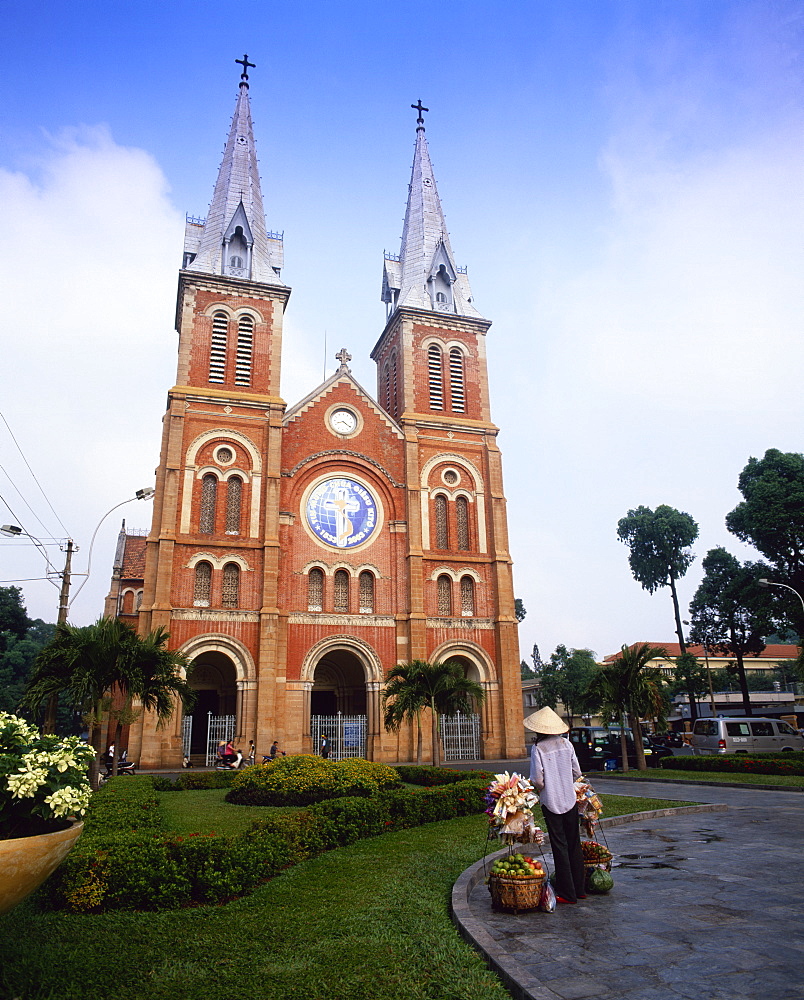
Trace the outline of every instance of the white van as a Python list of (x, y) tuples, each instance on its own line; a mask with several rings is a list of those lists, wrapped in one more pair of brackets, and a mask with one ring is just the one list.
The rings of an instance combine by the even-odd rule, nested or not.
[(804, 750), (804, 736), (787, 723), (776, 719), (747, 717), (735, 718), (720, 718), (697, 719), (693, 725), (691, 743), (694, 755), (738, 753), (766, 753), (784, 751)]

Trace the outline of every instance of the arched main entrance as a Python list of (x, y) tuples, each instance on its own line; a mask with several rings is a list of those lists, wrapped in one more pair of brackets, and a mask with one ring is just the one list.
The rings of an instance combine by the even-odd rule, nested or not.
[[(218, 651), (205, 651), (194, 659), (188, 682), (192, 690), (196, 692), (196, 701), (191, 711), (185, 715), (185, 731), (189, 728), (189, 739), (185, 739), (185, 753), (188, 746), (191, 758), (197, 758), (202, 754), (207, 762), (209, 742), (218, 738), (227, 738), (234, 735), (237, 706), (237, 673), (235, 665), (226, 654)], [(223, 719), (232, 720), (222, 727), (218, 725), (215, 732), (210, 733), (211, 720)]]
[(378, 656), (369, 645), (356, 637), (343, 635), (331, 637), (322, 641), (309, 651), (302, 669), (302, 678), (309, 686), (309, 715), (311, 747), (314, 753), (320, 752), (322, 735), (330, 741), (330, 755), (334, 760), (346, 757), (365, 757), (372, 760), (379, 712), (378, 704), (379, 690), (382, 680), (382, 668)]
[(432, 657), (443, 662), (448, 660), (459, 664), (463, 670), (464, 676), (484, 688), (486, 697), (481, 705), (474, 703), (470, 712), (466, 714), (459, 713), (452, 716), (440, 716), (439, 727), (443, 750), (443, 760), (448, 761), (481, 759), (483, 755), (484, 713), (488, 715), (488, 697), (491, 689), (488, 683), (489, 667), (485, 656), (478, 655), (479, 651), (470, 651), (459, 646), (443, 646)]

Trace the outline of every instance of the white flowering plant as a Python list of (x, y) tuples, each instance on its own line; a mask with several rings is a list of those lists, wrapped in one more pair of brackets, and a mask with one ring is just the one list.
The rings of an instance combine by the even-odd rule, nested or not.
[(84, 816), (91, 794), (88, 770), (95, 753), (94, 749), (75, 737), (44, 735), (22, 718), (0, 711), (0, 839), (10, 839), (47, 833), (67, 827), (72, 818)]

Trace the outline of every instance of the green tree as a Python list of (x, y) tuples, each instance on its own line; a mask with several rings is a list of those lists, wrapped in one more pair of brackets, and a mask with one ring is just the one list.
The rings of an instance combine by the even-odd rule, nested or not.
[(521, 680), (531, 680), (536, 678), (536, 674), (524, 658), (520, 663), (520, 670)]
[(5, 636), (9, 634), (19, 639), (24, 638), (32, 623), (28, 616), (22, 597), (22, 592), (20, 587), (10, 586), (12, 587), (0, 587), (0, 644), (4, 644)]
[[(482, 686), (466, 678), (462, 665), (454, 660), (432, 662), (415, 660), (398, 665), (390, 670), (386, 677), (386, 686), (383, 696), (384, 717), (386, 729), (398, 729), (404, 719), (416, 718), (418, 724), (421, 710), (428, 708), (431, 714), (433, 766), (440, 766), (440, 742), (438, 732), (438, 715), (452, 715), (458, 712), (468, 714), (472, 711), (473, 703), (481, 703), (485, 695)], [(421, 760), (421, 739), (418, 735), (419, 761)], [(400, 701), (399, 710), (394, 706)]]
[(189, 665), (185, 654), (166, 649), (168, 634), (162, 628), (141, 639), (133, 628), (116, 618), (102, 618), (92, 625), (79, 627), (58, 623), (54, 639), (39, 654), (25, 694), (25, 705), (35, 712), (53, 695), (64, 692), (69, 702), (83, 712), (88, 720), (91, 744), (97, 750), (92, 777), (96, 781), (101, 750), (100, 733), (104, 713), (110, 705), (110, 693), (116, 689), (129, 709), (134, 698), (140, 699), (144, 708), (156, 712), (159, 725), (164, 725), (173, 714), (177, 696), (189, 704), (194, 696), (180, 671)]
[[(776, 449), (768, 449), (761, 460), (751, 457), (739, 477), (738, 486), (744, 500), (726, 516), (726, 527), (739, 539), (754, 546), (770, 563), (772, 578), (791, 587), (804, 596), (804, 455), (797, 453), (784, 453)], [(794, 595), (780, 588), (773, 588), (779, 590), (778, 599), (783, 602), (788, 624), (792, 625), (799, 636), (804, 636), (804, 608)]]
[(690, 708), (690, 714), (691, 720), (697, 718), (697, 704), (699, 696), (704, 695), (708, 690), (708, 680), (706, 669), (695, 655), (688, 651), (675, 658), (673, 672), (674, 680), (671, 686), (672, 694), (684, 693), (687, 697)]
[(627, 721), (633, 733), (637, 766), (641, 771), (647, 769), (640, 722), (642, 717), (652, 717), (662, 721), (666, 702), (662, 693), (663, 681), (660, 669), (649, 667), (650, 661), (657, 658), (667, 658), (666, 649), (643, 643), (629, 647), (624, 645), (618, 658), (597, 671), (590, 683), (589, 696), (601, 703), (604, 720), (618, 723), (620, 730), (621, 750), (624, 772), (629, 769), (625, 730)]
[(519, 622), (523, 621), (526, 616), (527, 612), (525, 608), (521, 599), (517, 598), (515, 600), (515, 615), (518, 623)]
[[(21, 708), (28, 679), (37, 656), (43, 647), (52, 639), (56, 627), (37, 619), (33, 621), (22, 639), (10, 631), (0, 634), (0, 710), (16, 714)], [(60, 718), (59, 722), (64, 723), (65, 719)]]
[(721, 546), (709, 551), (703, 561), (704, 577), (690, 604), (691, 627), (690, 636), (692, 641), (704, 645), (710, 651), (735, 658), (744, 714), (751, 717), (752, 713), (744, 660), (745, 655), (759, 655), (765, 648), (764, 636), (774, 630), (775, 618), (769, 595), (759, 587), (758, 580), (768, 574), (768, 567), (760, 563), (741, 563)]
[(671, 592), (677, 634), (682, 653), (687, 652), (680, 614), (676, 582), (684, 576), (694, 558), (689, 549), (698, 536), (698, 525), (690, 515), (662, 504), (654, 510), (641, 506), (631, 511), (618, 522), (617, 533), (619, 539), (629, 547), (629, 564), (634, 578), (652, 595), (657, 589), (668, 586)]
[(555, 709), (560, 701), (564, 706), (571, 727), (575, 716), (581, 714), (587, 707), (589, 686), (592, 678), (598, 670), (594, 652), (588, 649), (568, 649), (564, 644), (559, 644), (547, 663), (541, 663), (536, 675), (540, 683), (534, 694), (537, 707), (549, 707)]

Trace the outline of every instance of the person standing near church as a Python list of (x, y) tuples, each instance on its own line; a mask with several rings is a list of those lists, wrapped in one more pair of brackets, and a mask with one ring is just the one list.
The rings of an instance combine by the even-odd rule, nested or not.
[(538, 734), (531, 750), (530, 779), (538, 793), (549, 836), (554, 866), (553, 882), (558, 902), (573, 904), (586, 897), (584, 864), (580, 841), (579, 820), (574, 783), (582, 774), (574, 749), (569, 741), (562, 736), (568, 732), (568, 727), (551, 708), (545, 707), (524, 720), (527, 727)]
[(322, 735), (320, 743), (320, 754), (324, 759), (328, 759), (330, 751), (330, 741), (327, 735)]

